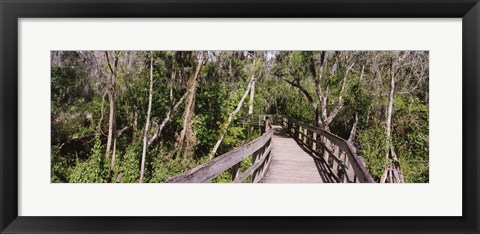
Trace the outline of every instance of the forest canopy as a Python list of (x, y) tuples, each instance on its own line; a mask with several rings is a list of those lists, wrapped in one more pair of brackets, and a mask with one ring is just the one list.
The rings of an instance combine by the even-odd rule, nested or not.
[[(388, 182), (387, 173), (401, 175), (401, 182), (414, 183), (429, 183), (429, 55), (428, 51), (51, 51), (51, 183), (159, 183), (211, 160), (262, 135), (259, 119), (264, 115), (285, 115), (330, 132), (353, 143), (358, 155), (364, 158), (366, 168), (376, 182)], [(212, 182), (225, 182), (221, 176)]]

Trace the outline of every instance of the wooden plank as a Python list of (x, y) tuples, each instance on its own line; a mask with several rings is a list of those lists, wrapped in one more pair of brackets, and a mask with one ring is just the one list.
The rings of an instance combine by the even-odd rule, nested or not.
[(234, 149), (222, 155), (217, 157), (210, 161), (204, 164), (198, 166), (192, 169), (177, 176), (171, 178), (166, 181), (166, 183), (198, 183), (207, 182), (219, 175), (221, 173), (227, 170), (247, 157), (252, 154), (260, 148), (264, 146), (267, 141), (270, 140), (273, 134), (273, 130), (269, 130), (269, 131), (258, 138), (240, 147)]

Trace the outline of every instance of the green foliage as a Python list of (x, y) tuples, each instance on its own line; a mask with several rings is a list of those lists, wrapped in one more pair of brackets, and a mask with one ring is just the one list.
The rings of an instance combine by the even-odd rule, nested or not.
[[(232, 172), (230, 169), (221, 173), (215, 178), (210, 182), (214, 183), (229, 183), (233, 181)], [(252, 155), (250, 155), (240, 162), (240, 173), (242, 173), (252, 166)], [(251, 183), (252, 176), (248, 176), (244, 181), (244, 183)]]
[(83, 162), (77, 162), (76, 166), (72, 169), (68, 177), (68, 181), (71, 183), (101, 183), (108, 182), (109, 172), (109, 162), (111, 161), (105, 159), (105, 155), (103, 152), (101, 142), (98, 137), (95, 140), (94, 148), (92, 148), (90, 158)]
[(393, 141), (398, 153), (406, 182), (417, 183), (425, 183), (429, 181), (429, 128), (428, 121), (429, 117), (428, 106), (418, 99), (418, 98), (410, 96), (396, 96), (394, 104)]
[(64, 156), (62, 156), (60, 152), (60, 148), (57, 146), (52, 146), (51, 151), (52, 149), (51, 156), (51, 182), (54, 183), (63, 183), (68, 182), (68, 178), (67, 178), (69, 166), (75, 163), (75, 161), (70, 155)]
[(404, 157), (400, 158), (400, 165), (401, 165), (404, 177), (406, 183), (428, 183), (429, 181), (429, 162), (425, 160), (420, 159), (418, 160), (414, 159), (402, 158)]
[(141, 159), (142, 151), (142, 146), (140, 140), (127, 146), (123, 154), (119, 153), (118, 156), (117, 162), (115, 166), (115, 176), (116, 174), (115, 182), (132, 183), (138, 183), (140, 176), (140, 168), (139, 163)]
[(386, 155), (387, 151), (386, 142), (387, 138), (383, 127), (370, 127), (370, 128), (359, 131), (358, 137), (357, 139), (359, 147), (357, 153), (359, 156), (363, 156), (366, 162), (366, 166), (373, 178), (377, 181), (379, 180), (385, 168), (387, 161)]
[(147, 182), (156, 183), (163, 182), (168, 179), (172, 177), (182, 173), (198, 165), (198, 163), (187, 158), (183, 157), (171, 158), (173, 157), (168, 157), (169, 153), (162, 150), (156, 155), (154, 162), (153, 160), (152, 165), (152, 169), (153, 173), (151, 177)]

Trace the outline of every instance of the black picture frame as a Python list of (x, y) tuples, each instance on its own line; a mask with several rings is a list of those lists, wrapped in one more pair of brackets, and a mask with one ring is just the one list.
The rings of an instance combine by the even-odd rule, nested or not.
[[(268, 0), (121, 0), (117, 1), (95, 0), (0, 0), (1, 29), (0, 104), (0, 233), (7, 233), (186, 233), (303, 233), (376, 232), (385, 233), (426, 232), (479, 233), (479, 162), (478, 158), (479, 138), (479, 82), (480, 6), (477, 0)], [(94, 18), (151, 17), (283, 17), (321, 17), (350, 18), (354, 17), (393, 18), (462, 18), (462, 47), (463, 51), (462, 80), (462, 133), (463, 141), (462, 146), (463, 162), (462, 187), (463, 198), (462, 203), (463, 215), (459, 217), (30, 217), (18, 216), (18, 164), (17, 160), (18, 144), (18, 22), (18, 18), (56, 18), (59, 17), (71, 18), (78, 17)], [(233, 210), (236, 204), (231, 204)]]

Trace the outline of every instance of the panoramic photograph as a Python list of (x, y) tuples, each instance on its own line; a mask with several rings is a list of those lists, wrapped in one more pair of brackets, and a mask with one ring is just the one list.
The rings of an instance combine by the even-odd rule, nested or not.
[(50, 183), (57, 183), (337, 183), (429, 183), (429, 51), (51, 51), (51, 144)]

